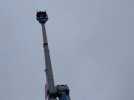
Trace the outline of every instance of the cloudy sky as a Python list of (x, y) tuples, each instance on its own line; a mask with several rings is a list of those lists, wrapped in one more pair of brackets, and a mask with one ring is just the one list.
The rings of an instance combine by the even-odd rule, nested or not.
[(132, 0), (1, 0), (0, 3), (0, 100), (44, 100), (44, 93), (45, 75), (43, 71), (45, 67), (44, 64), (42, 41), (41, 27), (39, 23), (35, 20), (36, 11), (41, 10), (47, 10), (49, 18), (49, 20), (46, 25), (47, 32), (53, 67), (54, 71), (55, 79), (55, 84), (68, 84), (71, 90), (71, 99), (74, 100), (134, 100), (134, 66), (134, 48), (133, 44), (134, 32), (134, 1)]

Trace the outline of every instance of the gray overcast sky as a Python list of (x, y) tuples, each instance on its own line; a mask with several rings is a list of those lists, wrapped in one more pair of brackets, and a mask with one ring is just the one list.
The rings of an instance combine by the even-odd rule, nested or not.
[(44, 91), (45, 75), (43, 71), (44, 69), (44, 62), (42, 44), (42, 40), (41, 27), (35, 19), (35, 15), (37, 10), (42, 10), (46, 9), (49, 16), (49, 20), (46, 24), (51, 55), (54, 71), (56, 84), (59, 83), (66, 83), (70, 86), (71, 92), (71, 99), (74, 100), (134, 100), (134, 66), (134, 48), (133, 44), (134, 40), (134, 27), (134, 1), (132, 0), (1, 0), (0, 3), (0, 60), (0, 100), (44, 100)]

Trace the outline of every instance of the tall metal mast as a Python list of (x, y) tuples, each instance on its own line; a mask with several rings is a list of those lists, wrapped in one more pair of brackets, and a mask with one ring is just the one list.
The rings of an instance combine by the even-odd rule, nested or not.
[(48, 100), (57, 100), (57, 96), (59, 99), (60, 100), (70, 100), (69, 91), (69, 87), (66, 85), (56, 85), (55, 87), (54, 82), (54, 80), (52, 67), (51, 62), (49, 51), (47, 37), (46, 33), (45, 24), (47, 22), (48, 18), (47, 13), (44, 11), (39, 11), (38, 13), (37, 11), (36, 19), (38, 20), (42, 27), (43, 41), (44, 52), (45, 60), (46, 69), (45, 70), (46, 74), (46, 78), (48, 87), (46, 93), (48, 97)]
[(46, 21), (47, 23), (48, 17), (46, 12), (40, 12), (42, 11), (38, 12), (37, 13), (36, 17), (39, 22), (40, 23), (42, 27), (43, 41), (44, 53), (45, 59), (46, 69), (45, 70), (46, 74), (46, 78), (48, 87), (48, 91), (46, 91), (50, 94), (54, 94), (52, 95), (49, 96), (49, 100), (56, 100), (55, 97), (53, 97), (56, 92), (56, 90), (54, 84), (54, 80), (52, 68), (50, 56), (49, 52), (48, 43), (46, 32), (45, 25)]

